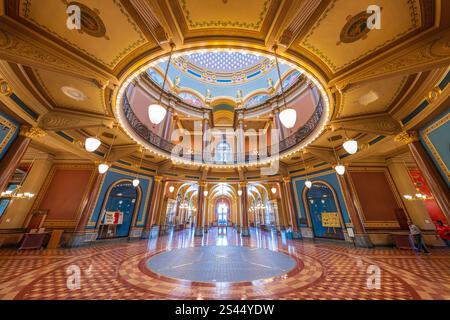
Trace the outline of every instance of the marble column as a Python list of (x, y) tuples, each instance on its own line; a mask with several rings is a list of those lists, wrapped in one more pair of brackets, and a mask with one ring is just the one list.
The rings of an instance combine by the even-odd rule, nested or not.
[(447, 215), (447, 220), (450, 221), (450, 192), (449, 188), (423, 146), (419, 140), (417, 132), (413, 131), (407, 131), (409, 132), (404, 132), (398, 135), (395, 139), (408, 145), (410, 151), (417, 165), (428, 185), (432, 194), (443, 213)]
[(293, 204), (292, 193), (291, 182), (291, 178), (289, 177), (285, 177), (284, 176), (282, 185), (283, 185), (283, 191), (282, 197), (284, 198), (286, 210), (291, 222), (292, 226), (293, 235), (294, 239), (298, 239), (301, 238), (301, 235), (298, 228), (298, 222), (297, 218)]
[(152, 231), (155, 226), (156, 217), (157, 213), (158, 205), (161, 200), (162, 176), (154, 176), (154, 185), (149, 210), (147, 214), (146, 224), (143, 231), (142, 238), (150, 238), (157, 235), (159, 230), (158, 226)]
[(244, 121), (241, 114), (240, 113), (238, 122), (237, 141), (237, 159), (236, 159), (238, 163), (244, 163), (245, 161), (245, 144), (244, 125)]
[(195, 236), (203, 236), (203, 226), (204, 196), (205, 186), (206, 186), (204, 182), (199, 182), (198, 187), (197, 211), (196, 220), (195, 232)]
[(285, 137), (283, 127), (280, 120), (279, 115), (280, 111), (278, 108), (273, 111), (274, 115), (274, 124), (273, 122), (274, 129), (278, 129), (279, 130), (280, 140), (281, 141), (285, 139)]
[(163, 126), (162, 131), (162, 137), (163, 139), (168, 141), (170, 138), (173, 119), (173, 109), (172, 107), (168, 107), (166, 117), (165, 117)]
[(361, 247), (373, 247), (373, 245), (368, 234), (366, 233), (364, 225), (362, 218), (364, 214), (360, 211), (360, 207), (356, 203), (357, 196), (350, 187), (348, 172), (343, 175), (338, 175), (339, 182), (342, 188), (342, 192), (346, 203), (349, 215), (353, 225), (355, 245)]
[(20, 133), (11, 145), (6, 153), (0, 163), (0, 192), (6, 189), (9, 181), (18, 166), (24, 155), (31, 141), (31, 137), (29, 136), (27, 127), (23, 127), (20, 129)]
[(248, 202), (247, 187), (247, 183), (245, 182), (240, 182), (240, 187), (242, 191), (241, 199), (242, 205), (242, 220), (241, 235), (244, 236), (250, 236), (249, 226), (248, 221)]
[(208, 116), (205, 112), (202, 122), (202, 158), (204, 161), (208, 160), (205, 154), (207, 146), (208, 146), (209, 142), (207, 138), (207, 132), (209, 129), (209, 123)]

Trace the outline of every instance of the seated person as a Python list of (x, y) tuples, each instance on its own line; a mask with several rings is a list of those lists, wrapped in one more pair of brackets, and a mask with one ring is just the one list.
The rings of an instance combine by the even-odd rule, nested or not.
[(410, 235), (411, 235), (414, 242), (415, 248), (416, 253), (421, 253), (422, 251), (426, 254), (430, 254), (430, 253), (425, 243), (422, 233), (418, 227), (410, 221), (408, 221), (408, 223), (410, 231)]
[(450, 247), (450, 227), (443, 224), (444, 223), (440, 220), (439, 219), (436, 223), (437, 232), (442, 240)]

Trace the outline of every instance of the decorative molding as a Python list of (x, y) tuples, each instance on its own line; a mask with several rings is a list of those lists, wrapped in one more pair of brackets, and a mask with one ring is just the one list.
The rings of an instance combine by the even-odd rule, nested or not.
[(395, 141), (404, 143), (405, 144), (409, 144), (413, 142), (419, 141), (419, 137), (417, 132), (415, 131), (403, 131), (394, 138)]
[(114, 123), (114, 119), (104, 118), (99, 118), (92, 115), (79, 113), (75, 114), (70, 113), (66, 112), (56, 111), (52, 111), (47, 113), (40, 118), (38, 122), (40, 127), (46, 130), (53, 130), (51, 131), (64, 130), (94, 127), (104, 126), (112, 129)]
[(344, 130), (364, 132), (385, 135), (394, 135), (401, 132), (402, 127), (399, 121), (393, 119), (390, 115), (386, 114), (378, 114), (376, 115), (362, 116), (346, 118), (338, 120), (331, 122), (331, 127), (333, 131), (340, 130)]

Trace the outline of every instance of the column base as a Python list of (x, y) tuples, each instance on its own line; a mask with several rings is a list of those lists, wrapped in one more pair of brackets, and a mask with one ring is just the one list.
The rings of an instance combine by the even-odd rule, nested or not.
[(241, 236), (248, 237), (250, 237), (250, 231), (248, 227), (242, 227), (241, 232)]
[(198, 237), (203, 236), (204, 232), (203, 228), (196, 228), (195, 231), (194, 236)]
[(300, 231), (295, 231), (291, 232), (293, 233), (293, 239), (302, 239), (302, 235)]
[(69, 234), (63, 234), (62, 244), (61, 245), (65, 247), (77, 247), (90, 244), (95, 241), (96, 241), (98, 234), (97, 232), (93, 230), (93, 231), (76, 232)]
[(300, 230), (302, 237), (303, 238), (312, 238), (310, 239), (314, 238), (313, 232), (311, 228), (307, 227), (301, 227)]
[(131, 240), (134, 240), (142, 238), (143, 228), (132, 228), (129, 233), (129, 237), (127, 237)]
[(368, 234), (355, 234), (354, 241), (356, 247), (371, 248), (375, 247), (374, 246)]

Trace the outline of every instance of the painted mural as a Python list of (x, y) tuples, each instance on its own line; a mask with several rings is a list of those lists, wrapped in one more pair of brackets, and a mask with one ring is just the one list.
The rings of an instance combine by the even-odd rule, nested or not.
[(423, 145), (430, 156), (449, 187), (450, 187), (450, 134), (449, 136), (450, 128), (450, 111), (448, 111), (440, 116), (427, 126), (420, 131), (420, 140)]
[(17, 136), (19, 131), (19, 124), (11, 118), (5, 114), (0, 112), (0, 160), (2, 159), (13, 142)]

